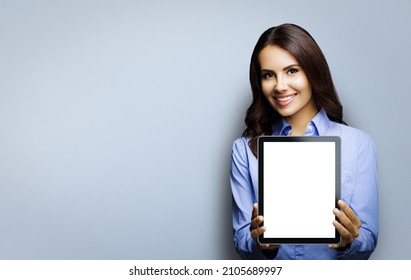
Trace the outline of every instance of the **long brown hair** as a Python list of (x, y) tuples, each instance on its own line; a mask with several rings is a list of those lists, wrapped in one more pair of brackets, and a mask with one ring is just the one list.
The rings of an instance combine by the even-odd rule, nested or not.
[(345, 124), (343, 120), (343, 107), (339, 100), (326, 59), (318, 45), (310, 34), (302, 28), (293, 24), (285, 24), (270, 28), (263, 33), (258, 40), (251, 57), (249, 77), (253, 96), (252, 102), (246, 113), (245, 123), (247, 127), (242, 135), (251, 138), (248, 144), (256, 157), (257, 151), (257, 138), (262, 135), (271, 135), (273, 126), (276, 122), (280, 121), (281, 117), (272, 107), (268, 102), (261, 89), (261, 67), (258, 58), (259, 54), (263, 48), (269, 45), (276, 45), (284, 49), (294, 56), (304, 71), (311, 86), (313, 99), (318, 108), (324, 109), (330, 120)]

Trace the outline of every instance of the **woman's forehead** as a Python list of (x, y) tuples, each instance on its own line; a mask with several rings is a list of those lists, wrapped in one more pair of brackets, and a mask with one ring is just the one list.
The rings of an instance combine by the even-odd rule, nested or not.
[(290, 65), (299, 64), (296, 58), (290, 53), (286, 50), (282, 48), (277, 45), (268, 45), (261, 50), (258, 57), (260, 64), (262, 69), (282, 69)]

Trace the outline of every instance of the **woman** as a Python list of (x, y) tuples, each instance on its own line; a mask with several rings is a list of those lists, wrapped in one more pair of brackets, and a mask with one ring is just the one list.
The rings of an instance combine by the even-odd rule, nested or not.
[[(297, 25), (285, 24), (269, 29), (262, 34), (255, 47), (251, 58), (250, 69), (250, 81), (254, 100), (247, 111), (245, 122), (247, 127), (242, 136), (233, 143), (230, 178), (233, 200), (233, 210), (232, 214), (235, 248), (242, 259), (368, 259), (376, 247), (378, 235), (378, 213), (377, 168), (374, 145), (369, 135), (363, 131), (347, 126), (343, 120), (342, 106), (335, 89), (327, 62), (321, 50), (309, 33)], [(261, 245), (255, 240), (265, 231), (265, 227), (260, 227), (264, 217), (258, 216), (257, 205), (258, 189), (257, 138), (262, 135), (321, 136), (339, 136), (341, 140), (341, 198), (338, 202), (339, 209), (330, 209), (338, 219), (333, 224), (342, 237), (340, 244), (320, 245)]]

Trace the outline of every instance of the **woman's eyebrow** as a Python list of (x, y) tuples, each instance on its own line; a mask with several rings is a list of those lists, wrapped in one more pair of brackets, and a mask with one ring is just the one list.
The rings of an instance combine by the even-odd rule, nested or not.
[(292, 64), (290, 65), (289, 65), (284, 68), (283, 67), (283, 71), (288, 70), (291, 68), (296, 67), (300, 67), (300, 65), (298, 64)]
[[(298, 64), (292, 64), (290, 65), (289, 65), (283, 68), (283, 71), (289, 70), (290, 68), (297, 67), (302, 67)], [(261, 72), (264, 72), (275, 73), (275, 71), (268, 69), (261, 69)]]

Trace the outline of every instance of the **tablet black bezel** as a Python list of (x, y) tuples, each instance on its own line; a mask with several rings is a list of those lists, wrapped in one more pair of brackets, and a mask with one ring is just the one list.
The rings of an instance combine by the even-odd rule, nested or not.
[[(257, 149), (258, 159), (258, 211), (259, 215), (264, 216), (264, 171), (263, 167), (264, 157), (264, 147), (263, 143), (268, 142), (335, 142), (335, 207), (338, 207), (337, 203), (340, 198), (341, 186), (341, 139), (337, 136), (260, 136), (258, 139), (258, 145)], [(281, 238), (268, 238), (264, 237), (264, 233), (258, 237), (258, 242), (261, 244), (336, 244), (340, 242), (341, 238), (339, 233), (335, 228), (335, 238), (292, 238), (287, 237)], [(259, 226), (264, 226), (264, 221), (263, 223)]]

